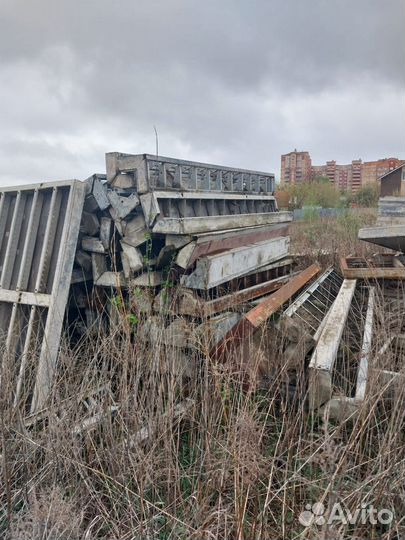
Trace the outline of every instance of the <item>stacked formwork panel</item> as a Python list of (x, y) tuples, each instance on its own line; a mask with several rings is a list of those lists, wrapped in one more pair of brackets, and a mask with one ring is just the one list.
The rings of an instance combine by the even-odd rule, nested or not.
[[(106, 156), (106, 174), (95, 174), (84, 182), (69, 182), (3, 189), (0, 205), (0, 263), (2, 271), (0, 298), (1, 321), (5, 350), (2, 372), (6, 373), (5, 364), (12, 365), (16, 371), (10, 397), (16, 406), (35, 412), (44, 406), (51, 388), (65, 312), (82, 310), (87, 326), (91, 326), (104, 309), (97, 312), (99, 305), (88, 298), (103, 287), (106, 299), (128, 289), (137, 290), (134, 309), (150, 318), (163, 310), (170, 315), (169, 327), (177, 316), (192, 318), (201, 325), (203, 317), (220, 317), (224, 329), (237, 322), (239, 315), (228, 313), (275, 291), (288, 281), (292, 266), (289, 251), (288, 223), (293, 218), (289, 212), (279, 212), (274, 195), (274, 176), (264, 173), (146, 155), (133, 155), (113, 153)], [(33, 388), (24, 384), (26, 369), (35, 372)], [(35, 364), (26, 367), (28, 355)], [(39, 353), (32, 354), (33, 342)]]
[[(89, 179), (90, 193), (86, 200), (84, 216), (93, 228), (82, 236), (76, 264), (76, 273), (91, 270), (93, 284), (104, 287), (121, 287), (130, 284), (140, 290), (139, 303), (146, 312), (151, 313), (161, 308), (159, 292), (165, 285), (165, 297), (178, 298), (186, 295), (196, 303), (217, 300), (217, 307), (206, 308), (213, 313), (221, 312), (219, 297), (245, 289), (236, 302), (247, 301), (273, 291), (283, 283), (269, 283), (285, 275), (290, 271), (292, 262), (288, 257), (289, 249), (288, 223), (293, 218), (289, 212), (279, 212), (274, 194), (274, 177), (270, 174), (146, 155), (135, 156), (126, 154), (111, 153), (106, 156), (107, 175), (94, 175)], [(178, 303), (168, 302), (175, 311)], [(166, 285), (169, 280), (172, 285), (168, 291)], [(233, 304), (225, 299), (224, 305)]]

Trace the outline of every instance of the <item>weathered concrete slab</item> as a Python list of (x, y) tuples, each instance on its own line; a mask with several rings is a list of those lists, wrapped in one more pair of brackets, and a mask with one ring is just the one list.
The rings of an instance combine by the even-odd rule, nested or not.
[(315, 410), (332, 398), (332, 371), (336, 358), (345, 325), (355, 290), (357, 281), (355, 280), (344, 280), (338, 295), (330, 311), (326, 322), (320, 335), (309, 365), (309, 400), (311, 409)]
[(154, 271), (145, 272), (136, 277), (131, 280), (131, 285), (137, 287), (155, 287), (162, 284), (164, 280), (162, 272)]
[(278, 238), (227, 251), (214, 255), (207, 256), (198, 260), (194, 272), (186, 276), (182, 276), (181, 283), (186, 287), (206, 290), (226, 282), (236, 277), (241, 276), (255, 269), (286, 256), (289, 249), (289, 237)]
[(124, 274), (127, 279), (130, 278), (133, 273), (138, 271), (143, 268), (143, 257), (141, 253), (138, 249), (131, 246), (122, 241), (120, 242), (122, 250), (121, 255), (123, 267)]
[(369, 227), (360, 229), (358, 237), (362, 240), (397, 251), (405, 252), (405, 224), (401, 225), (390, 225)]
[(120, 288), (125, 287), (127, 283), (123, 272), (116, 272), (106, 271), (99, 276), (95, 281), (95, 285), (103, 287)]
[(233, 168), (216, 165), (145, 154), (135, 155), (116, 152), (106, 153), (107, 181), (113, 184), (120, 173), (133, 173), (138, 193), (144, 193), (158, 188), (162, 189), (169, 188), (173, 189), (192, 190), (243, 192), (272, 193), (275, 188), (275, 181), (274, 174), (264, 172)]
[(211, 254), (241, 247), (262, 241), (284, 236), (288, 236), (288, 225), (284, 223), (270, 225), (263, 227), (255, 227), (234, 231), (217, 234), (203, 235), (198, 236), (194, 242), (187, 245), (180, 251), (176, 260), (176, 264), (185, 269), (190, 267), (199, 258)]
[(87, 252), (105, 254), (106, 250), (103, 244), (100, 239), (92, 237), (83, 237), (82, 240), (82, 249)]
[(116, 220), (125, 218), (126, 216), (140, 204), (139, 198), (137, 194), (133, 193), (127, 197), (118, 195), (115, 191), (109, 191), (107, 195), (111, 205), (110, 209), (110, 213), (113, 219)]
[(121, 230), (124, 242), (134, 247), (137, 247), (146, 242), (150, 235), (147, 230), (144, 216), (142, 214), (138, 214), (128, 221), (126, 222), (121, 222)]

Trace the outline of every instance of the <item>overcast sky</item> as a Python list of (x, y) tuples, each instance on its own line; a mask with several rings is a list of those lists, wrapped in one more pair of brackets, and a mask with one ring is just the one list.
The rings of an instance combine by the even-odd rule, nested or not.
[(135, 153), (155, 153), (154, 124), (158, 130), (160, 155), (276, 172), (279, 177), (280, 155), (296, 148), (308, 150), (316, 164), (332, 158), (344, 163), (360, 157), (366, 160), (389, 156), (405, 157), (405, 0), (219, 0), (0, 0), (0, 184), (84, 177), (105, 170), (104, 155), (108, 150)]

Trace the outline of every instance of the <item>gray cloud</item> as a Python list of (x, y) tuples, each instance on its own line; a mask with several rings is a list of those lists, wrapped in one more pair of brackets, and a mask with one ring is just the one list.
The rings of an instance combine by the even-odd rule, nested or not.
[(104, 167), (104, 152), (118, 150), (138, 153), (155, 151), (153, 125), (158, 127), (161, 154), (278, 171), (280, 154), (296, 147), (308, 149), (317, 163), (332, 158), (347, 162), (356, 157), (371, 159), (394, 154), (404, 155), (404, 94), (405, 36), (402, 26), (405, 10), (402, 0), (310, 0), (198, 1), (192, 0), (120, 0), (89, 0), (82, 2), (39, 0), (3, 0), (0, 7), (0, 139), (0, 183), (74, 177), (82, 178)]

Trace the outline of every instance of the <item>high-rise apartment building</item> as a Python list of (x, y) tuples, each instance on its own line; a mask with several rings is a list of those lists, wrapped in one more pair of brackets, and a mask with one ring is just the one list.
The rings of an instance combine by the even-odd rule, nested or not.
[(310, 156), (308, 152), (299, 152), (295, 149), (294, 152), (281, 156), (281, 178), (283, 179), (283, 183), (288, 184), (297, 184), (310, 181), (312, 173), (312, 165)]
[(364, 162), (360, 159), (352, 160), (351, 164), (340, 165), (334, 160), (327, 161), (325, 165), (312, 165), (311, 158), (308, 152), (299, 152), (295, 151), (281, 156), (281, 185), (287, 185), (296, 184), (304, 182), (309, 182), (321, 177), (327, 178), (337, 187), (342, 190), (348, 190), (354, 193), (358, 191), (362, 186), (370, 184), (377, 185), (379, 178), (390, 171), (405, 163), (405, 161), (395, 158), (387, 158), (369, 162)]

